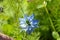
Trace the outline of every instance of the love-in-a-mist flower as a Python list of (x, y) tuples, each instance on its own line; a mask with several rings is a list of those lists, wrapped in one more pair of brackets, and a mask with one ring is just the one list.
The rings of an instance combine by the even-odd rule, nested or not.
[(27, 16), (25, 13), (24, 18), (19, 18), (20, 22), (20, 26), (22, 29), (23, 30), (27, 32), (29, 34), (36, 28), (38, 27), (38, 20), (35, 20), (34, 18), (34, 14), (30, 15), (32, 16)]

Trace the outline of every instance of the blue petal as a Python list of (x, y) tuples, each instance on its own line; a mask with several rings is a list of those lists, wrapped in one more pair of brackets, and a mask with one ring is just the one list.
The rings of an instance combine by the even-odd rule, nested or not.
[(39, 26), (37, 25), (31, 25), (31, 27), (36, 28)]
[(26, 29), (22, 29), (25, 31), (27, 31), (27, 28), (24, 28)]
[(26, 23), (26, 19), (22, 18), (19, 18), (20, 22), (20, 24), (25, 24)]
[(28, 20), (27, 19), (27, 16), (28, 15), (24, 14), (24, 19)]
[(38, 24), (38, 20), (33, 20), (29, 23), (32, 25), (37, 25)]
[(25, 32), (29, 29), (26, 28), (24, 28), (20, 30), (20, 32), (25, 31)]
[(32, 21), (34, 18), (34, 14), (33, 14), (27, 18), (29, 19), (27, 20)]
[(27, 28), (27, 25), (25, 24), (21, 24), (20, 26), (23, 30), (23, 28)]
[(27, 32), (29, 35), (33, 30), (33, 28), (29, 26)]

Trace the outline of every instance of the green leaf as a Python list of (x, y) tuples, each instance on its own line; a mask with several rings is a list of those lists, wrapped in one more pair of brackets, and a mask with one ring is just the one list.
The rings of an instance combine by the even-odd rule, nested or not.
[(57, 38), (57, 40), (60, 40), (60, 38)]
[(52, 33), (53, 38), (57, 39), (58, 37), (59, 39), (59, 35), (58, 32), (54, 31)]
[(38, 5), (37, 8), (39, 8), (37, 9), (42, 8), (47, 6), (47, 2), (44, 1), (42, 5)]

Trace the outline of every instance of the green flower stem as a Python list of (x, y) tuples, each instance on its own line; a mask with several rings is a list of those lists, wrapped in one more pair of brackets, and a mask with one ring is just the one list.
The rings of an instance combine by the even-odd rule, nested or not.
[(50, 19), (50, 16), (47, 8), (45, 6), (45, 9), (50, 21), (52, 29), (53, 29), (54, 32), (55, 30), (51, 17)]

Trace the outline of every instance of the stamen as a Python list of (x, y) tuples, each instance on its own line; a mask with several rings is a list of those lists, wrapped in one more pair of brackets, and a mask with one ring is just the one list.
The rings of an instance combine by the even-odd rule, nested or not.
[(26, 23), (29, 25), (30, 25), (30, 23), (27, 19)]

